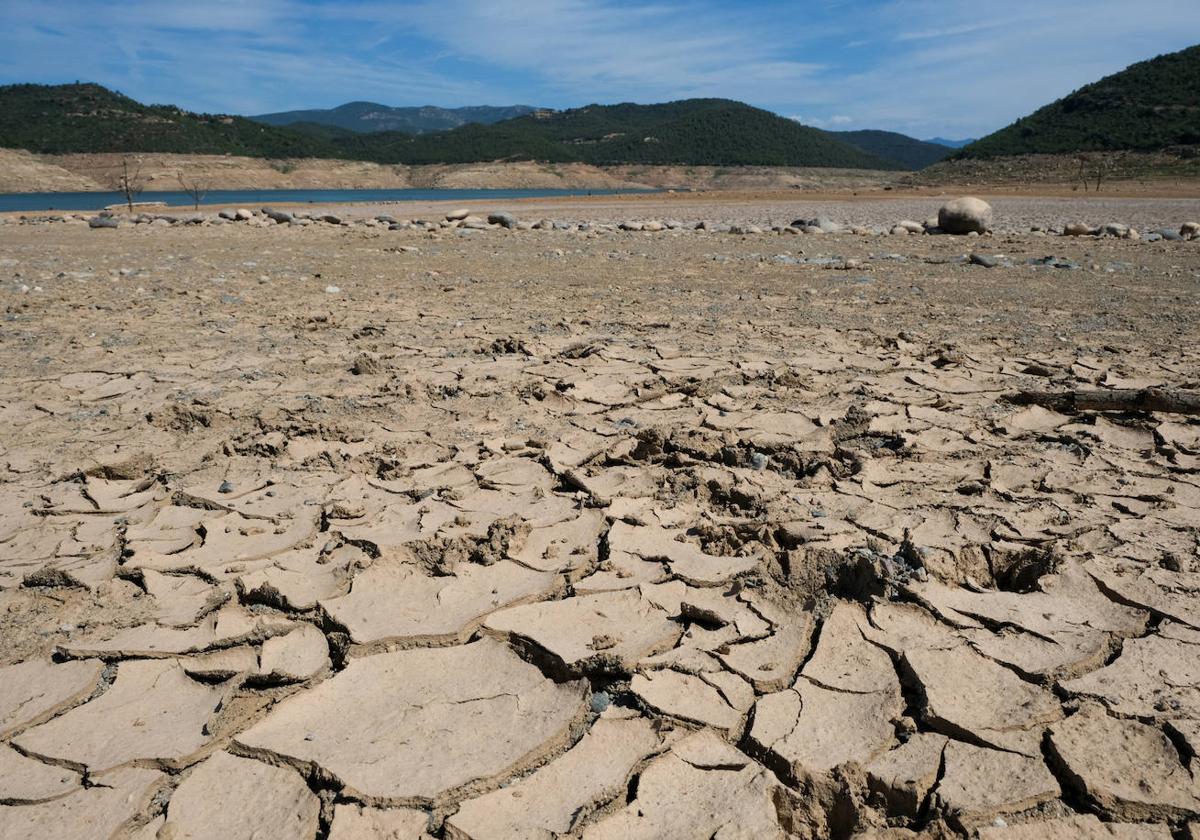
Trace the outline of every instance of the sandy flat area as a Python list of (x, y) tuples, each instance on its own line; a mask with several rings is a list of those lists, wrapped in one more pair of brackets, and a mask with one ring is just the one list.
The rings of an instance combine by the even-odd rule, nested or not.
[[(1200, 243), (1029, 235), (1029, 226), (1118, 221), (1150, 230), (1200, 217), (1197, 201), (995, 197), (997, 235), (980, 237), (486, 229), (389, 230), (365, 219), (434, 217), (445, 205), (335, 208), (343, 224), (124, 225), (112, 230), (65, 222), (0, 225), (0, 420), (0, 838), (630, 838), (1183, 837), (1200, 818), (1200, 418), (1180, 412), (1075, 410), (1014, 403), (1015, 392), (1200, 387)], [(821, 215), (869, 229), (936, 213), (936, 198), (802, 199), (774, 193), (523, 202), (471, 208), (567, 222), (667, 219), (765, 225)]]

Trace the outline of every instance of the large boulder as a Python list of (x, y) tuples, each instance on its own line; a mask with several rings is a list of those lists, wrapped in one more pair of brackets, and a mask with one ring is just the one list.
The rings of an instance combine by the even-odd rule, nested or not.
[(1200, 238), (1200, 222), (1187, 222), (1182, 225), (1179, 232), (1180, 236), (1186, 239), (1195, 239)]
[(493, 213), (488, 215), (488, 223), (509, 229), (513, 229), (517, 227), (518, 223), (516, 218), (510, 214), (506, 213)]
[(945, 233), (963, 235), (974, 232), (980, 234), (987, 232), (990, 228), (993, 216), (992, 206), (977, 198), (965, 197), (950, 201), (939, 209), (938, 218), (938, 227)]

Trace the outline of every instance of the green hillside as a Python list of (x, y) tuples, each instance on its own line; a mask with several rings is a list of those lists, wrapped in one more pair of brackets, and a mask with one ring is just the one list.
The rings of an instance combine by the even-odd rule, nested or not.
[(558, 112), (543, 111), (488, 126), (470, 125), (444, 133), (415, 136), (385, 132), (339, 141), (341, 148), (354, 157), (382, 162), (451, 163), (502, 159), (613, 164), (758, 165), (899, 169), (901, 164), (874, 156), (821, 131), (738, 102), (715, 99), (696, 99), (653, 105), (595, 105)]
[(850, 144), (870, 154), (900, 163), (906, 168), (917, 170), (927, 167), (944, 159), (953, 153), (953, 149), (935, 143), (918, 140), (900, 133), (876, 130), (829, 131), (836, 139)]
[(1055, 154), (1098, 151), (1155, 151), (1174, 146), (1200, 145), (1200, 45), (1129, 66), (1125, 70), (1088, 85), (997, 132), (968, 145), (954, 156), (958, 158), (986, 158), (1026, 154)]
[(191, 113), (171, 106), (147, 106), (91, 83), (58, 86), (20, 85), (0, 87), (0, 146), (21, 148), (40, 153), (87, 152), (229, 154), (263, 157), (322, 157), (372, 161), (385, 164), (462, 163), (501, 160), (534, 160), (602, 164), (760, 165), (900, 169), (902, 164), (873, 155), (824, 132), (735, 101), (712, 99), (694, 99), (655, 105), (592, 106), (560, 112), (543, 111), (490, 125), (469, 124), (443, 133), (415, 135), (389, 131), (364, 133), (313, 123), (282, 127), (267, 125), (242, 117)]
[(332, 151), (322, 142), (299, 132), (260, 124), (242, 117), (193, 114), (171, 106), (147, 106), (96, 84), (73, 84), (57, 86), (23, 84), (0, 87), (0, 146), (25, 149), (40, 153), (105, 152), (156, 152), (245, 155), (263, 157), (329, 156)]

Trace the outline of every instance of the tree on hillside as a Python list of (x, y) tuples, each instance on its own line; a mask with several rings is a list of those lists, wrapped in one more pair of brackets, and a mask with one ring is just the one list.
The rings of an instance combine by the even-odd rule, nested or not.
[(134, 165), (131, 169), (131, 158), (127, 156), (122, 159), (121, 168), (114, 173), (109, 182), (112, 189), (122, 195), (127, 204), (129, 212), (133, 213), (133, 200), (145, 189), (146, 179), (142, 177), (142, 162), (140, 158), (134, 159)]
[(186, 192), (192, 197), (195, 209), (199, 209), (200, 202), (204, 199), (209, 188), (209, 183), (198, 176), (187, 176), (181, 171), (177, 173), (177, 180), (181, 187)]

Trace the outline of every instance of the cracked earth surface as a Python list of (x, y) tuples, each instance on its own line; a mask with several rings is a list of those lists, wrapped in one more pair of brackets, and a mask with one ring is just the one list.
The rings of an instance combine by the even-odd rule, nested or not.
[[(90, 229), (9, 225), (0, 236), (5, 312), (0, 363), (0, 838), (119, 838), (758, 838), (781, 837), (1182, 838), (1200, 833), (1200, 421), (1176, 414), (1061, 413), (1004, 402), (1005, 392), (1037, 387), (1200, 387), (1200, 246), (1014, 237), (986, 240), (1009, 258), (991, 270), (955, 259), (976, 244), (947, 237), (798, 237), (536, 231), (432, 232), (347, 228)], [(1052, 253), (1075, 268), (1026, 262)]]

